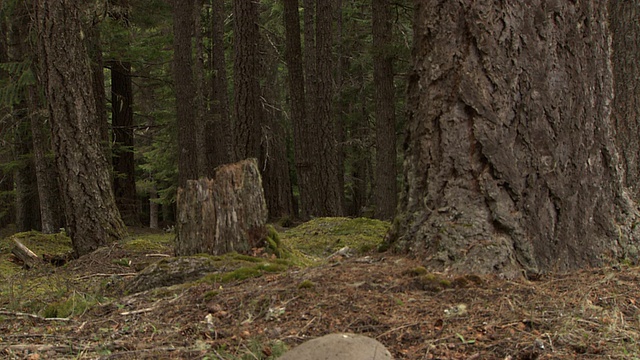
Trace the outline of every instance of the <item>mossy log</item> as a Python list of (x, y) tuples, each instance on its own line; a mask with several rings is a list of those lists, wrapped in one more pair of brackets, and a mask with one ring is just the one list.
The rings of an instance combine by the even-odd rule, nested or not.
[(218, 255), (234, 251), (241, 253), (249, 253), (252, 248), (259, 247), (266, 237), (266, 229), (267, 211), (260, 174), (255, 159), (250, 159), (219, 167), (215, 172), (213, 179), (188, 180), (186, 187), (178, 189), (177, 197), (178, 219), (176, 228), (177, 236), (175, 251), (178, 256), (191, 255), (202, 253)]

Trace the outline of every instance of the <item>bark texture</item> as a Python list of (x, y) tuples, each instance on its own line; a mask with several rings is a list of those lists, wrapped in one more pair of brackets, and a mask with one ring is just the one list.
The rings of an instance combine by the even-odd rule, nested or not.
[(638, 215), (622, 186), (611, 118), (613, 90), (607, 7), (593, 0), (580, 2), (553, 2), (543, 1), (496, 3), (489, 1), (462, 2), (416, 1), (414, 68), (409, 87), (410, 107), (404, 174), (406, 185), (400, 207), (402, 211), (389, 238), (399, 247), (424, 257), (428, 264), (457, 271), (500, 272), (508, 276), (518, 276), (522, 270), (534, 273), (599, 265), (608, 260), (626, 258), (637, 261), (637, 235), (628, 225)]
[(112, 240), (121, 238), (127, 233), (115, 204), (108, 163), (100, 143), (99, 121), (100, 117), (97, 113), (93, 87), (85, 85), (92, 84), (92, 75), (86, 49), (83, 42), (80, 15), (83, 10), (78, 8), (78, 3), (66, 0), (52, 2), (43, 0), (37, 2), (36, 11), (39, 44), (40, 78), (44, 85), (49, 107), (53, 146), (55, 153), (65, 207), (66, 228), (71, 238), (76, 255), (80, 256), (90, 252)]
[(210, 58), (212, 62), (211, 67), (214, 70), (211, 79), (212, 98), (210, 107), (211, 111), (211, 115), (205, 124), (205, 132), (208, 139), (215, 139), (215, 141), (207, 141), (205, 144), (206, 148), (207, 166), (205, 173), (208, 177), (212, 176), (217, 166), (235, 161), (234, 160), (232, 126), (230, 115), (230, 109), (228, 91), (228, 86), (224, 40), (224, 20), (226, 16), (225, 12), (224, 1), (213, 0), (211, 11), (212, 16), (211, 27), (211, 38), (212, 46)]
[(261, 125), (263, 118), (262, 109), (260, 105), (260, 91), (258, 79), (258, 68), (260, 60), (258, 49), (259, 34), (258, 23), (258, 11), (256, 2), (243, 0), (233, 0), (234, 28), (234, 85), (235, 97), (234, 108), (235, 120), (234, 135), (235, 157), (239, 160), (251, 157), (260, 158)]
[(395, 107), (395, 95), (393, 65), (392, 28), (391, 5), (389, 0), (372, 0), (373, 55), (375, 96), (376, 140), (375, 195), (375, 218), (389, 220), (394, 216), (397, 207), (396, 156)]
[(218, 255), (234, 251), (241, 253), (247, 253), (266, 237), (267, 209), (256, 159), (250, 159), (222, 166), (216, 170), (214, 178), (189, 181), (184, 189), (178, 189), (177, 202), (178, 209), (177, 228), (176, 255), (181, 256), (202, 253)]
[(624, 184), (629, 190), (631, 195), (636, 202), (640, 199), (640, 188), (639, 184), (640, 178), (640, 23), (637, 18), (640, 14), (640, 4), (636, 1), (620, 1), (610, 0), (609, 4), (610, 14), (610, 24), (612, 35), (614, 82), (615, 95), (613, 105), (613, 118), (615, 122), (618, 148), (621, 156), (624, 173)]
[(178, 159), (179, 187), (185, 187), (187, 180), (198, 179), (198, 161), (196, 133), (195, 91), (193, 79), (192, 36), (194, 27), (193, 23), (193, 1), (184, 1), (172, 0), (174, 20), (174, 56), (173, 67), (176, 96), (176, 113), (178, 124)]

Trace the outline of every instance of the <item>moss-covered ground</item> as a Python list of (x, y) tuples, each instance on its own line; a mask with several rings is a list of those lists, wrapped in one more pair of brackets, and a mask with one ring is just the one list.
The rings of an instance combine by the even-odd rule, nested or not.
[[(409, 257), (377, 251), (390, 224), (370, 219), (319, 218), (290, 229), (269, 228), (269, 238), (263, 249), (255, 249), (251, 256), (232, 253), (221, 256), (200, 255), (180, 260), (173, 256), (174, 234), (133, 228), (127, 238), (60, 266), (46, 264), (27, 270), (11, 260), (12, 240), (9, 230), (0, 230), (0, 347), (0, 358), (19, 359), (155, 359), (159, 358), (236, 359), (272, 359), (307, 339), (335, 332), (355, 332), (375, 338), (387, 346), (396, 359), (606, 359), (640, 359), (640, 268), (621, 265), (566, 274), (548, 275), (533, 282), (525, 280), (511, 281), (488, 275), (435, 273)], [(71, 243), (64, 234), (47, 235), (31, 232), (13, 235), (40, 256), (64, 258), (71, 253)], [(158, 283), (142, 291), (132, 291), (131, 284), (155, 275), (154, 268), (161, 274), (172, 269), (171, 284)], [(190, 277), (173, 277), (181, 271), (180, 265), (191, 271)]]

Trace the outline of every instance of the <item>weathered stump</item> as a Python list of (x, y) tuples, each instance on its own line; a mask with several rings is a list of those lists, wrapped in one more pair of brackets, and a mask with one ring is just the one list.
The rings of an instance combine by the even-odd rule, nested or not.
[(213, 179), (188, 180), (186, 187), (178, 189), (177, 198), (178, 218), (176, 230), (177, 236), (175, 251), (178, 256), (206, 253), (216, 255), (232, 252), (247, 253), (266, 238), (266, 228), (267, 212), (260, 174), (255, 159), (250, 159), (222, 166), (217, 169)]

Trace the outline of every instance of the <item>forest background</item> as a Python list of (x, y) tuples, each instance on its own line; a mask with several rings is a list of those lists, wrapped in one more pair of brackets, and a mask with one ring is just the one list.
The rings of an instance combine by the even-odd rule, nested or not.
[[(412, 7), (404, 2), (335, 1), (317, 4), (307, 1), (299, 9), (295, 1), (228, 2), (220, 1), (181, 2), (174, 9), (165, 1), (107, 1), (91, 3), (80, 9), (86, 45), (90, 53), (99, 123), (92, 124), (98, 129), (112, 167), (110, 171), (118, 208), (126, 225), (169, 226), (174, 222), (176, 189), (185, 179), (211, 175), (214, 167), (248, 157), (259, 158), (270, 219), (285, 223), (314, 216), (373, 216), (389, 220), (396, 208), (399, 155), (396, 141), (404, 125), (404, 98), (411, 43)], [(37, 70), (35, 11), (24, 1), (3, 1), (0, 46), (0, 140), (0, 226), (15, 223), (18, 231), (37, 230), (52, 233), (64, 226), (59, 174), (53, 165), (50, 123)], [(286, 43), (298, 44), (297, 53), (287, 52)]]

